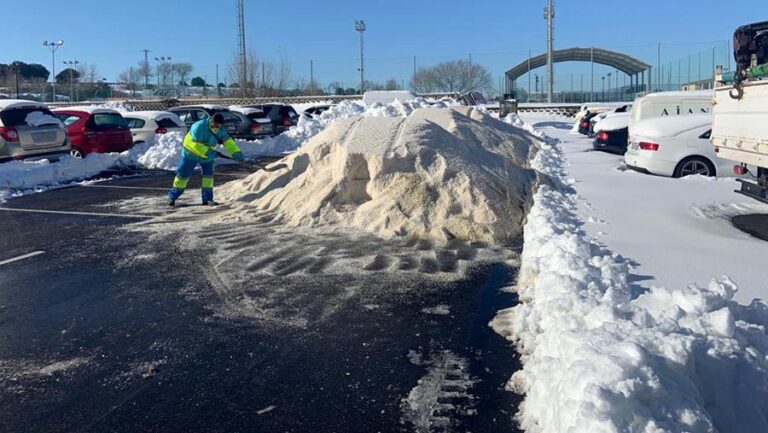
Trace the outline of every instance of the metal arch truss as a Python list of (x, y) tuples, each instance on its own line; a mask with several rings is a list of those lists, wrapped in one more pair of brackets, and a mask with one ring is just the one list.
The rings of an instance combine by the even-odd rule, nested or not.
[[(570, 48), (566, 49), (558, 50), (553, 51), (554, 63), (570, 61), (579, 61), (588, 62), (592, 61), (599, 64), (610, 66), (630, 76), (637, 75), (650, 69), (651, 65), (645, 63), (635, 58), (625, 54), (600, 48)], [(546, 65), (547, 59), (546, 52), (526, 60), (505, 72), (506, 77), (509, 82), (515, 81), (520, 77), (532, 70)]]

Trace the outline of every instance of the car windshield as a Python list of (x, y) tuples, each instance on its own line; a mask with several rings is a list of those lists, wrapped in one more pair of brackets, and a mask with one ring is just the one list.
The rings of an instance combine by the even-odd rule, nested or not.
[(127, 122), (125, 120), (120, 114), (116, 113), (97, 113), (92, 116), (91, 120), (94, 126), (98, 129), (115, 129), (128, 128)]
[(175, 121), (170, 118), (165, 117), (167, 118), (161, 118), (156, 121), (158, 127), (163, 128), (178, 128), (182, 126), (178, 124)]
[(32, 108), (19, 108), (7, 110), (0, 112), (0, 120), (4, 126), (12, 127), (21, 126), (27, 126), (27, 117), (30, 113), (37, 112), (41, 113), (41, 115), (46, 115), (53, 116), (53, 113), (49, 109), (41, 107), (36, 107)]

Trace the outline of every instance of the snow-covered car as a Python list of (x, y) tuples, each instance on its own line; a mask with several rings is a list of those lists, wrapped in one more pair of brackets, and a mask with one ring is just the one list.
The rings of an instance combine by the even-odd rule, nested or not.
[(270, 103), (266, 104), (245, 105), (244, 108), (255, 108), (264, 112), (267, 117), (271, 120), (274, 130), (275, 135), (278, 135), (297, 125), (300, 116), (296, 110), (291, 105), (276, 103)]
[(712, 116), (708, 114), (691, 115), (647, 119), (634, 124), (631, 130), (629, 146), (624, 158), (627, 167), (639, 171), (662, 176), (681, 177), (692, 175), (715, 176), (719, 173), (728, 173), (732, 164), (716, 155), (714, 147), (709, 141), (712, 125)]
[(331, 108), (332, 105), (328, 104), (320, 104), (322, 105), (317, 105), (309, 107), (303, 111), (303, 115), (304, 114), (311, 118), (315, 116), (318, 116), (324, 112)]
[(173, 113), (162, 111), (137, 111), (125, 113), (124, 117), (132, 133), (134, 144), (146, 143), (152, 142), (157, 134), (163, 134), (176, 131), (184, 133), (186, 129), (185, 125), (177, 115)]
[(626, 113), (630, 110), (632, 105), (628, 104), (623, 106), (603, 112), (591, 118), (590, 123), (588, 134), (591, 137), (593, 137), (600, 131), (596, 129), (597, 124), (603, 120), (618, 114)]
[(54, 159), (70, 152), (70, 143), (63, 124), (56, 118), (46, 105), (32, 101), (10, 99), (8, 100), (0, 100), (0, 162), (22, 159), (39, 158)]
[(622, 155), (626, 152), (628, 144), (628, 132), (629, 114), (625, 112), (619, 113), (612, 113), (594, 125), (595, 139), (593, 143), (593, 149)]
[(274, 128), (271, 121), (264, 112), (262, 109), (238, 106), (229, 107), (231, 111), (241, 115), (249, 119), (249, 123), (248, 127), (251, 133), (252, 138), (257, 139), (274, 135)]

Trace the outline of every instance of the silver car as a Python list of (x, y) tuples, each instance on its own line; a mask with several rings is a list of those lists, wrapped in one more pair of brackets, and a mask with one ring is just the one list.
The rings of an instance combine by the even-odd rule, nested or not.
[(0, 163), (14, 160), (29, 159), (56, 159), (60, 156), (69, 154), (70, 144), (63, 125), (44, 104), (32, 101), (20, 100), (0, 100)]

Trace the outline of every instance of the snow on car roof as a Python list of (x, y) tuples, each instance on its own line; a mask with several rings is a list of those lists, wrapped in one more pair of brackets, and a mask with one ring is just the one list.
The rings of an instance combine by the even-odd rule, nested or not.
[(51, 110), (55, 112), (64, 111), (77, 111), (92, 114), (100, 113), (105, 114), (105, 113), (112, 114), (120, 114), (117, 110), (112, 109), (98, 106), (74, 106), (70, 107), (59, 107)]
[(197, 108), (201, 108), (211, 110), (225, 110), (229, 108), (227, 106), (212, 104), (195, 104), (193, 105), (189, 105), (173, 107), (173, 109), (182, 109)]
[(129, 117), (139, 117), (157, 120), (164, 118), (170, 118), (174, 120), (180, 120), (176, 114), (170, 112), (164, 111), (135, 111), (131, 112), (127, 112), (123, 113), (124, 116)]
[(623, 129), (628, 127), (629, 121), (629, 113), (611, 113), (596, 124), (594, 128), (594, 132), (605, 131), (613, 131)]
[(255, 113), (263, 113), (263, 110), (258, 108), (249, 107), (237, 106), (230, 106), (229, 109), (236, 112), (246, 115), (247, 115)]
[(35, 101), (15, 99), (8, 99), (6, 100), (0, 100), (0, 111), (8, 109), (23, 107), (47, 108), (46, 105)]
[(658, 98), (678, 98), (701, 99), (714, 98), (714, 90), (698, 90), (696, 91), (676, 91), (662, 92), (652, 93), (645, 96), (645, 98), (649, 98), (653, 99)]
[(694, 129), (706, 126), (711, 126), (712, 122), (712, 114), (695, 114), (693, 115), (686, 115), (670, 116), (646, 119), (633, 124), (630, 134), (634, 136), (652, 137), (657, 138), (675, 136)]

